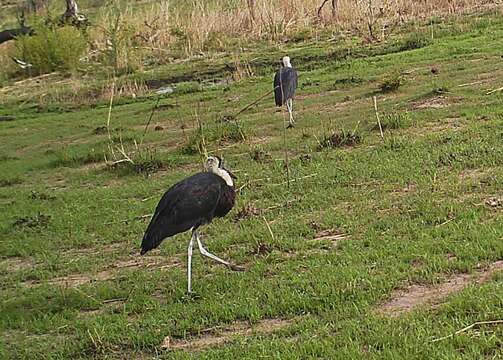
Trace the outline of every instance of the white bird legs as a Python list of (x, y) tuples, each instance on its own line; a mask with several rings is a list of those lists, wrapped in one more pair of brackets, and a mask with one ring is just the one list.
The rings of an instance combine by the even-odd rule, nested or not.
[(205, 249), (201, 241), (197, 230), (192, 230), (192, 235), (188, 247), (188, 266), (187, 270), (188, 276), (188, 291), (190, 294), (192, 290), (191, 287), (192, 259), (194, 241), (196, 239), (201, 255), (211, 258), (211, 259), (224, 265), (235, 271), (243, 271), (244, 268), (234, 265), (220, 258), (215, 255), (210, 253), (209, 251)]
[(290, 97), (286, 102), (286, 106), (288, 110), (289, 114), (289, 123), (288, 128), (294, 127), (295, 122), (293, 116), (293, 101)]

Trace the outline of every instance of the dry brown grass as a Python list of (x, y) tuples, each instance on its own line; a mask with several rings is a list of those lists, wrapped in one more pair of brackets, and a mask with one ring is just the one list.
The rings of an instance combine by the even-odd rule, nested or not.
[[(496, 7), (498, 1), (478, 0), (425, 0), (418, 2), (407, 0), (340, 0), (335, 17), (327, 5), (321, 13), (321, 17), (316, 16), (321, 0), (256, 0), (253, 15), (244, 0), (232, 6), (228, 0), (218, 0), (208, 3), (199, 1), (187, 9), (170, 6), (169, 2), (163, 2), (140, 9), (127, 8), (104, 11), (92, 34), (94, 48), (102, 51), (110, 49), (112, 27), (117, 27), (121, 35), (117, 57), (120, 66), (132, 66), (128, 63), (150, 56), (162, 63), (175, 55), (174, 49), (182, 50), (187, 55), (213, 50), (226, 50), (229, 44), (244, 44), (248, 41), (265, 40), (285, 40), (298, 34), (328, 27), (344, 31), (351, 31), (373, 40), (385, 38), (398, 25), (414, 19), (423, 19), (435, 16), (462, 14), (489, 7)], [(141, 67), (143, 64), (137, 63), (132, 67)]]
[[(473, 12), (481, 9), (496, 8), (502, 1), (476, 0), (423, 0), (419, 2), (407, 0), (340, 0), (334, 17), (328, 4), (318, 17), (318, 10), (322, 0), (255, 0), (255, 9), (251, 12), (246, 0), (231, 2), (227, 0), (216, 0), (211, 2), (195, 2), (181, 7), (172, 5), (168, 2), (160, 2), (145, 6), (129, 5), (125, 7), (110, 5), (103, 9), (88, 31), (89, 39), (89, 51), (82, 61), (96, 64), (102, 70), (119, 75), (140, 70), (147, 66), (166, 63), (178, 58), (213, 51), (226, 51), (247, 46), (254, 41), (283, 41), (288, 39), (312, 37), (315, 32), (322, 29), (331, 29), (338, 32), (350, 32), (372, 41), (384, 39), (397, 26), (411, 20), (429, 18), (433, 16), (455, 15)], [(79, 81), (71, 81), (71, 91), (63, 91), (55, 97), (70, 97), (69, 101), (74, 102), (81, 97), (107, 98), (109, 91), (104, 87), (100, 93), (83, 91)], [(6, 45), (0, 48), (0, 66), (7, 70), (0, 75), (0, 84), (13, 76), (19, 70), (11, 59), (14, 47)], [(237, 80), (254, 75), (250, 67), (236, 56), (235, 61), (237, 70), (233, 77)], [(130, 84), (125, 86), (124, 93), (134, 96), (145, 91), (141, 84)], [(52, 102), (59, 99), (42, 97), (41, 101)]]

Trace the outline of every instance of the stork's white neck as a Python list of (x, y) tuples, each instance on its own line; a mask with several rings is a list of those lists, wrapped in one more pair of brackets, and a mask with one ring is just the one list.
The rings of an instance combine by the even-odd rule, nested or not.
[(211, 172), (219, 176), (225, 181), (228, 186), (233, 187), (234, 185), (233, 181), (231, 177), (227, 171), (221, 168), (215, 168), (211, 169)]
[(289, 58), (285, 58), (284, 57), (283, 62), (284, 67), (288, 67), (291, 68), (292, 66)]

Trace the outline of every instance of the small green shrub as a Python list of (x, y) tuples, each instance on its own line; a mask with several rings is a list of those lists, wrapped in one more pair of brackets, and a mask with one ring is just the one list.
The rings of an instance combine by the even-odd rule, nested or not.
[(397, 136), (393, 134), (387, 134), (384, 138), (384, 149), (394, 151), (398, 151), (404, 149), (407, 145), (407, 144), (406, 140), (402, 137)]
[(43, 228), (47, 227), (51, 219), (51, 215), (46, 215), (39, 212), (35, 216), (17, 217), (12, 225), (17, 228)]
[(0, 179), (0, 187), (9, 187), (15, 185), (20, 184), (24, 181), (20, 178), (14, 177), (16, 178), (10, 178)]
[(80, 149), (79, 147), (66, 147), (61, 150), (55, 153), (56, 158), (50, 162), (50, 167), (77, 167), (92, 163), (98, 163), (104, 161), (105, 157), (105, 153), (103, 148)]
[(255, 147), (250, 151), (250, 155), (251, 159), (255, 161), (260, 163), (264, 163), (271, 160), (272, 158), (271, 154), (260, 147)]
[(447, 86), (443, 85), (441, 86), (436, 87), (431, 91), (431, 95), (441, 95), (449, 92), (449, 88)]
[(86, 49), (86, 40), (83, 34), (72, 26), (52, 27), (44, 25), (35, 26), (35, 35), (19, 37), (16, 41), (16, 56), (32, 65), (31, 69), (35, 72), (40, 74), (49, 73), (57, 70), (62, 71), (69, 71), (73, 72), (77, 70), (80, 58)]
[[(386, 114), (383, 117), (381, 121), (381, 125), (383, 129), (398, 129), (405, 128), (411, 125), (412, 121), (409, 113), (406, 110), (405, 112)], [(379, 130), (377, 123), (373, 128), (373, 130)]]
[(182, 146), (181, 151), (183, 154), (190, 155), (201, 153), (201, 154), (205, 153), (204, 147), (211, 143), (217, 143), (221, 144), (226, 143), (234, 143), (246, 140), (245, 131), (236, 121), (229, 122), (225, 121), (221, 121), (207, 128), (195, 130), (191, 136), (187, 139), (186, 143)]
[(403, 42), (400, 47), (400, 50), (403, 51), (418, 49), (427, 46), (431, 44), (431, 39), (426, 35), (427, 34), (414, 32), (403, 40)]
[(121, 176), (125, 176), (139, 174), (143, 175), (147, 177), (151, 174), (163, 169), (169, 168), (170, 164), (170, 160), (161, 159), (155, 149), (147, 147), (148, 148), (137, 148), (135, 151), (128, 154), (131, 161), (112, 162), (106, 169), (117, 172)]
[(404, 80), (402, 76), (397, 74), (394, 74), (385, 79), (379, 86), (381, 92), (383, 93), (387, 93), (396, 91), (402, 85)]
[(174, 92), (177, 94), (189, 94), (203, 91), (201, 84), (197, 82), (183, 82), (176, 85)]
[(320, 151), (326, 148), (351, 147), (361, 143), (362, 137), (360, 133), (356, 131), (352, 132), (347, 131), (343, 129), (344, 130), (338, 131), (332, 131), (332, 133), (324, 136), (321, 140), (322, 141), (318, 140), (317, 150)]

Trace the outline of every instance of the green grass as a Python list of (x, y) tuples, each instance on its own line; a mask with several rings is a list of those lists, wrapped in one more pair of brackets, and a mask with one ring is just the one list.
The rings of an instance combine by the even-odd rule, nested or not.
[[(32, 101), (19, 102), (13, 97), (4, 100), (0, 115), (16, 115), (16, 120), (0, 123), (0, 305), (0, 357), (16, 359), (120, 358), (255, 358), (488, 359), (502, 357), (502, 326), (481, 326), (440, 342), (431, 342), (476, 321), (503, 319), (502, 276), (499, 272), (481, 284), (474, 283), (442, 300), (439, 306), (426, 305), (393, 318), (377, 311), (395, 290), (411, 284), (434, 285), (453, 275), (473, 272), (503, 258), (502, 208), (486, 205), (488, 197), (502, 197), (503, 173), (503, 93), (485, 94), (502, 84), (503, 22), (497, 15), (481, 15), (438, 24), (438, 37), (427, 42), (409, 35), (391, 44), (353, 45), (344, 52), (330, 43), (296, 44), (290, 55), (300, 71), (299, 97), (295, 102), (297, 127), (287, 132), (290, 176), (293, 180), (287, 188), (284, 155), (285, 111), (277, 112), (270, 97), (237, 116), (246, 140), (242, 140), (234, 122), (222, 123), (222, 118), (237, 111), (271, 89), (272, 76), (279, 49), (255, 49), (247, 56), (258, 58), (256, 76), (225, 86), (190, 86), (161, 99), (141, 149), (156, 149), (137, 154), (135, 164), (146, 164), (147, 174), (131, 165), (115, 168), (104, 165), (104, 155), (109, 156), (107, 131), (98, 130), (107, 123), (108, 107), (100, 102), (80, 109), (53, 102), (65, 112), (42, 110)], [(200, 151), (183, 152), (186, 145), (202, 140), (196, 118), (202, 123), (207, 152), (225, 156), (226, 164), (237, 174), (240, 191), (234, 212), (204, 228), (204, 239), (211, 252), (248, 268), (239, 274), (194, 256), (194, 298), (186, 295), (186, 249), (190, 234), (178, 234), (144, 257), (139, 257), (139, 245), (150, 214), (165, 190), (173, 183), (201, 169)], [(133, 150), (157, 98), (153, 95), (121, 102), (112, 109), (111, 124), (116, 145), (122, 134), (126, 150)], [(259, 331), (237, 335), (228, 342), (192, 351), (161, 349), (167, 335), (174, 342), (215, 333), (240, 321), (258, 324), (265, 319), (291, 319), (289, 325), (269, 334)], [(168, 66), (145, 75), (153, 78), (162, 73), (183, 78), (212, 67), (211, 59)], [(333, 133), (361, 137), (350, 146), (318, 148), (321, 137)], [(381, 81), (399, 72), (406, 79), (394, 92), (380, 93)], [(376, 95), (384, 127), (384, 142), (376, 130), (372, 97)], [(315, 239), (322, 230), (348, 235), (343, 240)], [(211, 75), (220, 80), (224, 71)], [(208, 81), (210, 74), (195, 79)]]

